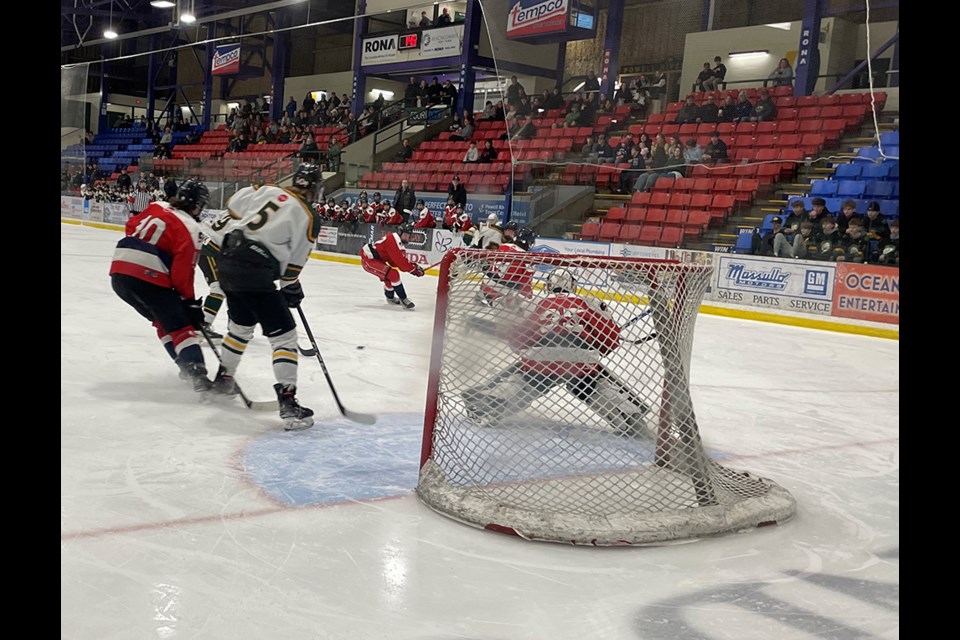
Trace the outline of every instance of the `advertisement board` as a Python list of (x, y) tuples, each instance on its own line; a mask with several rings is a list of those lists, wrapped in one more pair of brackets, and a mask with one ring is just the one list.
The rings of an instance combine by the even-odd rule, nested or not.
[(240, 69), (241, 46), (238, 42), (234, 44), (221, 45), (215, 46), (211, 69), (211, 75), (226, 75), (239, 73)]
[(61, 195), (61, 216), (78, 219), (82, 219), (84, 211), (84, 199), (80, 197)]
[(838, 317), (899, 324), (899, 269), (870, 265), (838, 263), (833, 296), (833, 314)]
[(420, 43), (421, 57), (435, 57), (453, 55), (459, 55), (462, 48), (463, 32), (463, 25), (431, 29), (423, 31)]
[(566, 29), (566, 22), (569, 5), (568, 0), (513, 0), (510, 6), (506, 32), (507, 39), (520, 39), (536, 35), (563, 33)]
[(708, 298), (713, 300), (756, 307), (796, 311), (820, 315), (830, 315), (832, 307), (833, 288), (835, 269), (834, 263), (790, 262), (749, 256), (717, 254), (715, 258), (714, 283)]
[(567, 254), (600, 256), (610, 256), (610, 245), (606, 243), (550, 238), (538, 238), (532, 251), (539, 253)]
[(379, 64), (396, 60), (398, 53), (398, 34), (393, 34), (363, 39), (361, 49), (361, 64), (365, 65), (372, 64)]

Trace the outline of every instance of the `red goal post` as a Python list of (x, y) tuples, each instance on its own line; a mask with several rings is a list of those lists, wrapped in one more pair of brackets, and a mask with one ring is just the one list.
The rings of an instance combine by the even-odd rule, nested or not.
[(473, 526), (511, 533), (528, 539), (591, 545), (647, 544), (716, 535), (784, 521), (796, 511), (794, 497), (773, 481), (722, 465), (705, 453), (689, 387), (695, 320), (712, 271), (709, 267), (667, 260), (455, 250), (441, 262), (419, 479), (416, 492), (422, 501), (437, 512)]

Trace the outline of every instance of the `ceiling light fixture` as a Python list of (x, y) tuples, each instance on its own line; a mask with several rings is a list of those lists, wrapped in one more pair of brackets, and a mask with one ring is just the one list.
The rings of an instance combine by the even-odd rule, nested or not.
[(179, 18), (182, 23), (189, 24), (196, 22), (196, 16), (195, 11), (194, 0), (191, 0), (189, 9), (184, 11), (180, 14)]
[(176, 3), (170, 0), (151, 0), (150, 5), (156, 8), (167, 9), (175, 7)]
[(743, 58), (751, 58), (764, 56), (769, 55), (769, 50), (750, 50), (752, 51), (729, 52), (728, 56), (732, 59)]
[(115, 30), (112, 23), (112, 19), (113, 1), (111, 0), (110, 7), (110, 11), (109, 26), (104, 30), (103, 34), (104, 38), (109, 39), (115, 39), (118, 37), (118, 33)]

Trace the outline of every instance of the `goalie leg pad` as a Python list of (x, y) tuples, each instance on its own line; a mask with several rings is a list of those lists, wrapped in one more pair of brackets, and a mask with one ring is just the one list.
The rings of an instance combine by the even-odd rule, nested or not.
[(569, 389), (583, 401), (605, 421), (618, 432), (633, 437), (650, 437), (644, 417), (650, 408), (607, 369), (601, 369), (597, 375), (583, 378), (575, 385), (568, 385)]
[(464, 391), (461, 395), (465, 403), (468, 417), (477, 422), (484, 425), (494, 424), (503, 418), (519, 413), (528, 407), (537, 399), (549, 391), (555, 385), (555, 380), (547, 376), (521, 372), (516, 366), (498, 375), (485, 385)]

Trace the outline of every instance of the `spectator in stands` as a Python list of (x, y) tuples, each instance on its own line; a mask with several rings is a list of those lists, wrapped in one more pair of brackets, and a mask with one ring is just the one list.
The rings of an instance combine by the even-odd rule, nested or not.
[(697, 142), (696, 138), (691, 138), (687, 140), (683, 153), (684, 158), (687, 165), (693, 165), (703, 163), (703, 149)]
[(755, 229), (753, 235), (752, 239), (751, 254), (756, 255), (775, 256), (774, 248), (776, 236), (782, 232), (782, 218), (778, 216), (774, 216), (771, 220), (771, 228), (762, 234), (759, 228)]
[(822, 217), (821, 224), (821, 232), (818, 241), (818, 249), (815, 254), (808, 256), (809, 258), (825, 261), (835, 261), (844, 254), (843, 237), (838, 230), (835, 218), (831, 214), (827, 214)]
[[(458, 91), (450, 79), (446, 79), (441, 86), (441, 101), (448, 106), (453, 107), (455, 104), (457, 99)], [(472, 119), (472, 112), (470, 118)]]
[(714, 56), (713, 77), (713, 81), (710, 90), (718, 90), (720, 85), (724, 80), (727, 70), (726, 66), (724, 65), (720, 56)]
[(749, 120), (753, 122), (761, 122), (774, 119), (776, 112), (776, 105), (773, 100), (768, 89), (765, 88), (760, 90), (760, 96), (755, 105)]
[(478, 163), (480, 156), (479, 150), (475, 141), (470, 141), (466, 152), (463, 159), (463, 163), (468, 164)]
[(657, 178), (667, 173), (667, 166), (670, 162), (670, 156), (667, 144), (661, 133), (656, 135), (655, 141), (651, 148), (652, 150), (650, 159), (647, 164), (647, 171), (638, 177), (634, 185), (634, 191), (640, 192), (645, 191), (649, 191), (655, 183)]
[(717, 104), (714, 100), (705, 100), (702, 105), (700, 105), (697, 112), (696, 123), (709, 123), (711, 124), (719, 122), (719, 108)]
[(481, 115), (481, 119), (485, 121), (491, 121), (496, 120), (497, 112), (496, 108), (492, 101), (487, 100)]
[[(404, 138), (401, 147), (396, 156), (396, 162), (408, 162), (411, 158), (414, 152), (414, 151), (409, 138)], [(395, 205), (397, 199), (394, 199)]]
[(620, 139), (614, 149), (614, 164), (628, 163), (631, 155), (631, 149), (635, 146), (632, 140), (632, 136), (629, 134), (624, 134)]
[(375, 112), (381, 111), (385, 106), (385, 99), (383, 91), (379, 91), (376, 98), (371, 106)]
[[(814, 223), (806, 218), (798, 225), (791, 241), (783, 231), (774, 237), (774, 256), (789, 258), (805, 258), (814, 254), (818, 251), (818, 234), (814, 232)], [(782, 231), (786, 230), (785, 226)]]
[(618, 181), (618, 192), (622, 194), (628, 194), (637, 180), (647, 168), (648, 153), (648, 149), (635, 144), (630, 149), (630, 155), (627, 161), (627, 165), (625, 170), (621, 171)]
[(563, 126), (566, 128), (573, 127), (578, 127), (582, 114), (581, 106), (579, 102), (574, 102), (564, 118), (564, 122)]
[(597, 154), (598, 146), (591, 135), (585, 137), (585, 141), (581, 148), (581, 156), (584, 161), (589, 162), (597, 162), (598, 156)]
[(307, 133), (302, 144), (301, 145), (298, 152), (299, 157), (306, 162), (316, 163), (319, 162), (320, 151), (318, 146), (312, 133)]
[(717, 122), (733, 122), (736, 116), (737, 104), (736, 100), (731, 96), (727, 94), (722, 105), (718, 108), (717, 115)]
[(407, 179), (403, 179), (393, 199), (393, 205), (403, 217), (403, 223), (409, 222), (411, 213), (415, 210), (415, 206), (417, 202), (416, 194), (413, 188)]
[(868, 205), (867, 210), (867, 217), (864, 222), (866, 229), (868, 238), (872, 241), (881, 243), (889, 237), (889, 228), (884, 218), (880, 212), (880, 207), (879, 203), (875, 201), (871, 201)]
[(86, 145), (90, 144), (94, 144), (95, 138), (94, 134), (93, 134), (92, 130), (87, 129), (84, 134), (83, 143)]
[(521, 97), (521, 93), (525, 93), (525, 90), (519, 82), (517, 76), (513, 75), (510, 80), (510, 84), (507, 86), (506, 93), (506, 101), (507, 105), (518, 105)]
[(721, 139), (718, 131), (713, 131), (710, 135), (710, 140), (703, 152), (703, 161), (710, 164), (725, 163), (730, 161), (727, 144)]
[(173, 141), (172, 129), (169, 125), (164, 128), (163, 134), (161, 136), (154, 153), (154, 158), (169, 158), (171, 154), (171, 148)]
[(297, 111), (297, 103), (293, 96), (291, 95), (285, 107), (285, 112), (286, 116), (292, 120), (294, 118)]
[(452, 23), (452, 19), (450, 15), (447, 7), (443, 7), (440, 14), (437, 19), (437, 26), (447, 26)]
[(515, 112), (516, 116), (522, 116), (531, 117), (533, 114), (533, 110), (531, 102), (528, 96), (522, 95), (519, 104), (515, 106)]
[(597, 110), (597, 114), (610, 115), (614, 113), (615, 107), (614, 103), (609, 97), (604, 97), (600, 99), (600, 104)]
[(605, 134), (601, 133), (597, 135), (596, 150), (596, 161), (601, 164), (608, 163), (612, 163), (614, 160), (614, 149), (609, 143)]
[(519, 116), (514, 120), (514, 124), (509, 132), (511, 140), (522, 140), (535, 138), (537, 130), (530, 117), (524, 116)]
[(749, 121), (753, 114), (754, 106), (750, 101), (746, 92), (747, 91), (740, 91), (738, 97), (733, 116), (732, 122), (737, 123), (745, 121)]
[(431, 20), (428, 16), (426, 11), (422, 11), (420, 19), (418, 25), (421, 28), (428, 28), (433, 26)]
[(597, 75), (592, 69), (586, 73), (586, 76), (582, 90), (590, 94), (590, 99), (597, 103), (599, 98), (600, 86), (600, 80)]
[(455, 203), (465, 208), (467, 203), (467, 193), (465, 188), (460, 179), (460, 175), (455, 175), (447, 188), (448, 197), (452, 197)]
[(335, 173), (339, 173), (342, 150), (336, 136), (331, 136), (326, 152), (327, 158), (327, 169)]
[(418, 87), (418, 106), (423, 109), (429, 105), (429, 97), (430, 91), (426, 80), (420, 80)]
[(793, 86), (794, 74), (791, 64), (787, 58), (781, 58), (778, 62), (777, 68), (767, 77), (774, 87), (785, 86)]
[(428, 106), (439, 105), (443, 103), (442, 94), (442, 87), (437, 77), (433, 76), (427, 89), (428, 95), (427, 102)]
[(413, 76), (411, 76), (404, 92), (404, 106), (408, 109), (415, 109), (418, 105), (420, 91), (420, 87), (417, 79)]
[(479, 162), (482, 163), (493, 163), (497, 158), (497, 152), (492, 141), (488, 139), (484, 143), (484, 148), (480, 151)]
[(546, 109), (561, 109), (565, 108), (565, 103), (559, 87), (555, 87), (550, 94), (548, 99), (545, 101), (544, 105)]
[[(805, 207), (804, 201), (800, 199), (795, 199), (790, 204), (789, 213), (785, 217), (782, 233), (786, 236), (787, 243), (792, 245), (794, 239), (799, 232), (801, 222), (807, 219), (808, 217)], [(779, 253), (774, 255), (780, 255)]]
[(662, 100), (666, 97), (667, 78), (666, 74), (663, 70), (658, 70), (651, 81), (648, 90), (651, 100), (655, 103), (661, 103), (661, 111), (662, 109)]
[(127, 167), (121, 167), (120, 174), (117, 179), (116, 184), (118, 190), (125, 191), (130, 191), (133, 187), (131, 178), (127, 171)]
[(674, 122), (677, 124), (695, 123), (698, 116), (699, 109), (693, 95), (688, 95), (680, 109), (677, 111)]
[(475, 129), (473, 114), (468, 110), (464, 110), (460, 120), (454, 124), (451, 128), (453, 132), (449, 139), (456, 141), (468, 141), (472, 139)]
[(846, 233), (849, 223), (856, 219), (862, 220), (862, 216), (856, 213), (856, 202), (853, 200), (845, 200), (841, 205), (841, 211), (837, 218), (838, 228), (842, 235)]
[(870, 241), (866, 234), (862, 219), (858, 218), (854, 218), (849, 221), (845, 232), (841, 233), (841, 244), (842, 252), (835, 258), (839, 262), (862, 263), (866, 262), (870, 253)]
[(312, 95), (312, 92), (308, 91), (304, 97), (302, 102), (300, 106), (303, 111), (305, 111), (308, 116), (311, 115), (316, 105), (316, 102)]
[(828, 216), (833, 217), (831, 212), (826, 207), (826, 203), (825, 199), (819, 197), (811, 198), (811, 209), (806, 218), (813, 222), (815, 227), (814, 232), (818, 233), (818, 228), (822, 225), (822, 221)]
[(878, 241), (878, 248), (876, 252), (873, 256), (873, 262), (879, 264), (899, 267), (899, 218), (894, 218), (889, 223), (889, 236), (882, 240)]
[(702, 70), (699, 73), (695, 82), (696, 88), (700, 91), (709, 91), (716, 90), (716, 82), (713, 70), (709, 62), (704, 62)]
[(505, 114), (504, 105), (502, 99), (495, 104), (495, 108), (496, 114), (494, 119), (498, 121), (505, 121)]

